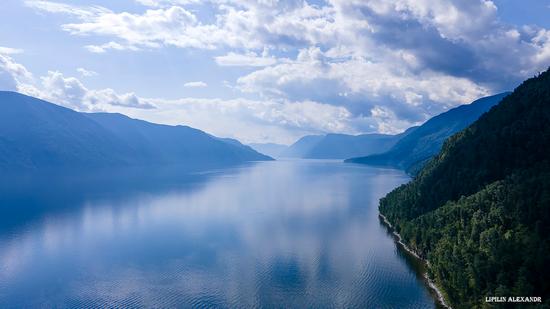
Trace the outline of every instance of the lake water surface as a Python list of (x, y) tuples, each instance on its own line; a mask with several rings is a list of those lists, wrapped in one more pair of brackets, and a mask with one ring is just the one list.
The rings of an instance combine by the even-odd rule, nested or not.
[(140, 171), (104, 173), (96, 175), (35, 175), (0, 179), (0, 307), (293, 307), (434, 308), (434, 300), (418, 272), (417, 263), (397, 247), (388, 231), (378, 219), (378, 199), (409, 178), (401, 172), (330, 161), (297, 160), (256, 163), (207, 173), (149, 172)]

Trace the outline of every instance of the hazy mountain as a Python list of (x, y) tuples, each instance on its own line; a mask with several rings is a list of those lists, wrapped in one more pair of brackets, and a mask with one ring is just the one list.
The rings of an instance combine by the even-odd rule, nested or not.
[(258, 151), (249, 145), (242, 144), (239, 140), (231, 138), (221, 138), (215, 137), (218, 139), (227, 143), (229, 143), (239, 148), (245, 152), (245, 153), (254, 154), (255, 157), (258, 154), (264, 155), (265, 157), (269, 157), (268, 161), (269, 160), (273, 160), (273, 157), (267, 154), (262, 153)]
[(506, 92), (492, 96), (479, 99), (469, 104), (457, 107), (432, 118), (411, 133), (400, 140), (385, 153), (349, 159), (345, 162), (359, 163), (382, 166), (389, 166), (407, 170), (413, 172), (419, 168), (429, 159), (439, 152), (444, 141), (450, 136), (463, 129), (479, 118), (482, 114), (486, 112), (493, 106), (500, 102), (510, 92)]
[(288, 147), (281, 153), (281, 157), (300, 158), (305, 158), (309, 152), (315, 145), (317, 143), (325, 136), (322, 135), (309, 135), (301, 138), (297, 141)]
[(356, 156), (363, 156), (371, 154), (384, 152), (391, 148), (397, 141), (416, 129), (412, 128), (398, 135), (373, 134), (352, 135), (338, 134), (316, 135), (305, 136), (282, 152), (281, 156), (286, 157), (311, 158), (316, 159), (344, 159)]
[(268, 159), (269, 158), (258, 153), (251, 148), (242, 144), (238, 141), (233, 139), (218, 138), (196, 129), (186, 126), (173, 126), (156, 124), (130, 118), (122, 114), (100, 113), (83, 114), (107, 129), (125, 144), (129, 145), (147, 160), (176, 164), (186, 161), (198, 162), (209, 162), (213, 160), (217, 162), (228, 163)]
[(5, 167), (33, 167), (71, 165), (83, 165), (92, 166), (100, 164), (104, 165), (128, 163), (132, 153), (132, 149), (120, 141), (107, 130), (97, 123), (81, 114), (66, 108), (14, 92), (0, 92), (0, 137), (1, 161)]
[(380, 211), (402, 236), (404, 241), (422, 256), (429, 259), (429, 271), (435, 281), (443, 290), (453, 308), (480, 308), (485, 306), (484, 297), (498, 295), (535, 295), (543, 298), (540, 307), (550, 307), (550, 267), (550, 159), (550, 69), (540, 75), (526, 81), (470, 126), (449, 138), (438, 155), (431, 160), (413, 181), (394, 190), (381, 200)]
[(220, 165), (255, 160), (268, 160), (271, 159), (235, 141), (231, 142), (216, 138), (199, 130), (184, 126), (171, 126), (155, 124), (129, 118), (119, 114), (83, 114), (39, 99), (12, 92), (0, 92), (0, 166), (10, 169), (54, 167), (95, 167), (168, 164), (194, 165), (211, 164)]
[(248, 145), (259, 152), (275, 158), (280, 157), (281, 153), (287, 149), (288, 147), (287, 145), (283, 145), (274, 143), (253, 143)]

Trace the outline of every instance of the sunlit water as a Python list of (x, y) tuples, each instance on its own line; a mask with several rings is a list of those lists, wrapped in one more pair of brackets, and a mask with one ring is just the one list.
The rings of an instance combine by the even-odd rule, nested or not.
[(434, 308), (434, 302), (413, 261), (397, 247), (387, 229), (379, 221), (377, 208), (378, 198), (409, 179), (403, 173), (329, 161), (279, 161), (252, 164), (230, 169), (191, 175), (174, 172), (116, 172), (116, 176), (48, 175), (3, 179), (0, 200), (0, 307), (344, 307), (381, 308)]

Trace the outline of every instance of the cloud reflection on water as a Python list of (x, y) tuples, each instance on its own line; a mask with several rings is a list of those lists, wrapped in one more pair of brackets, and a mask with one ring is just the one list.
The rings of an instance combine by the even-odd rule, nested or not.
[(80, 306), (84, 305), (133, 306), (243, 306), (247, 307), (277, 305), (307, 307), (326, 306), (405, 305), (433, 306), (433, 301), (415, 274), (397, 255), (393, 241), (379, 224), (376, 207), (378, 198), (408, 178), (397, 171), (367, 168), (327, 161), (281, 161), (262, 163), (173, 181), (167, 186), (156, 185), (162, 190), (146, 190), (111, 196), (105, 188), (99, 198), (70, 199), (72, 206), (53, 213), (44, 212), (34, 223), (0, 236), (0, 300), (0, 304), (7, 304)]

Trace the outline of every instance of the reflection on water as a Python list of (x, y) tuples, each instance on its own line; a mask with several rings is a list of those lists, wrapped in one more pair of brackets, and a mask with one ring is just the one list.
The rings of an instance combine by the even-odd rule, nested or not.
[(56, 306), (65, 307), (99, 306), (184, 307), (192, 306), (239, 307), (275, 306), (310, 307), (434, 307), (434, 302), (422, 281), (415, 273), (378, 220), (377, 211), (378, 198), (408, 179), (400, 172), (325, 161), (281, 161), (265, 162), (201, 174), (187, 174), (176, 171), (120, 171), (90, 175), (23, 176), (0, 180), (0, 307)]

